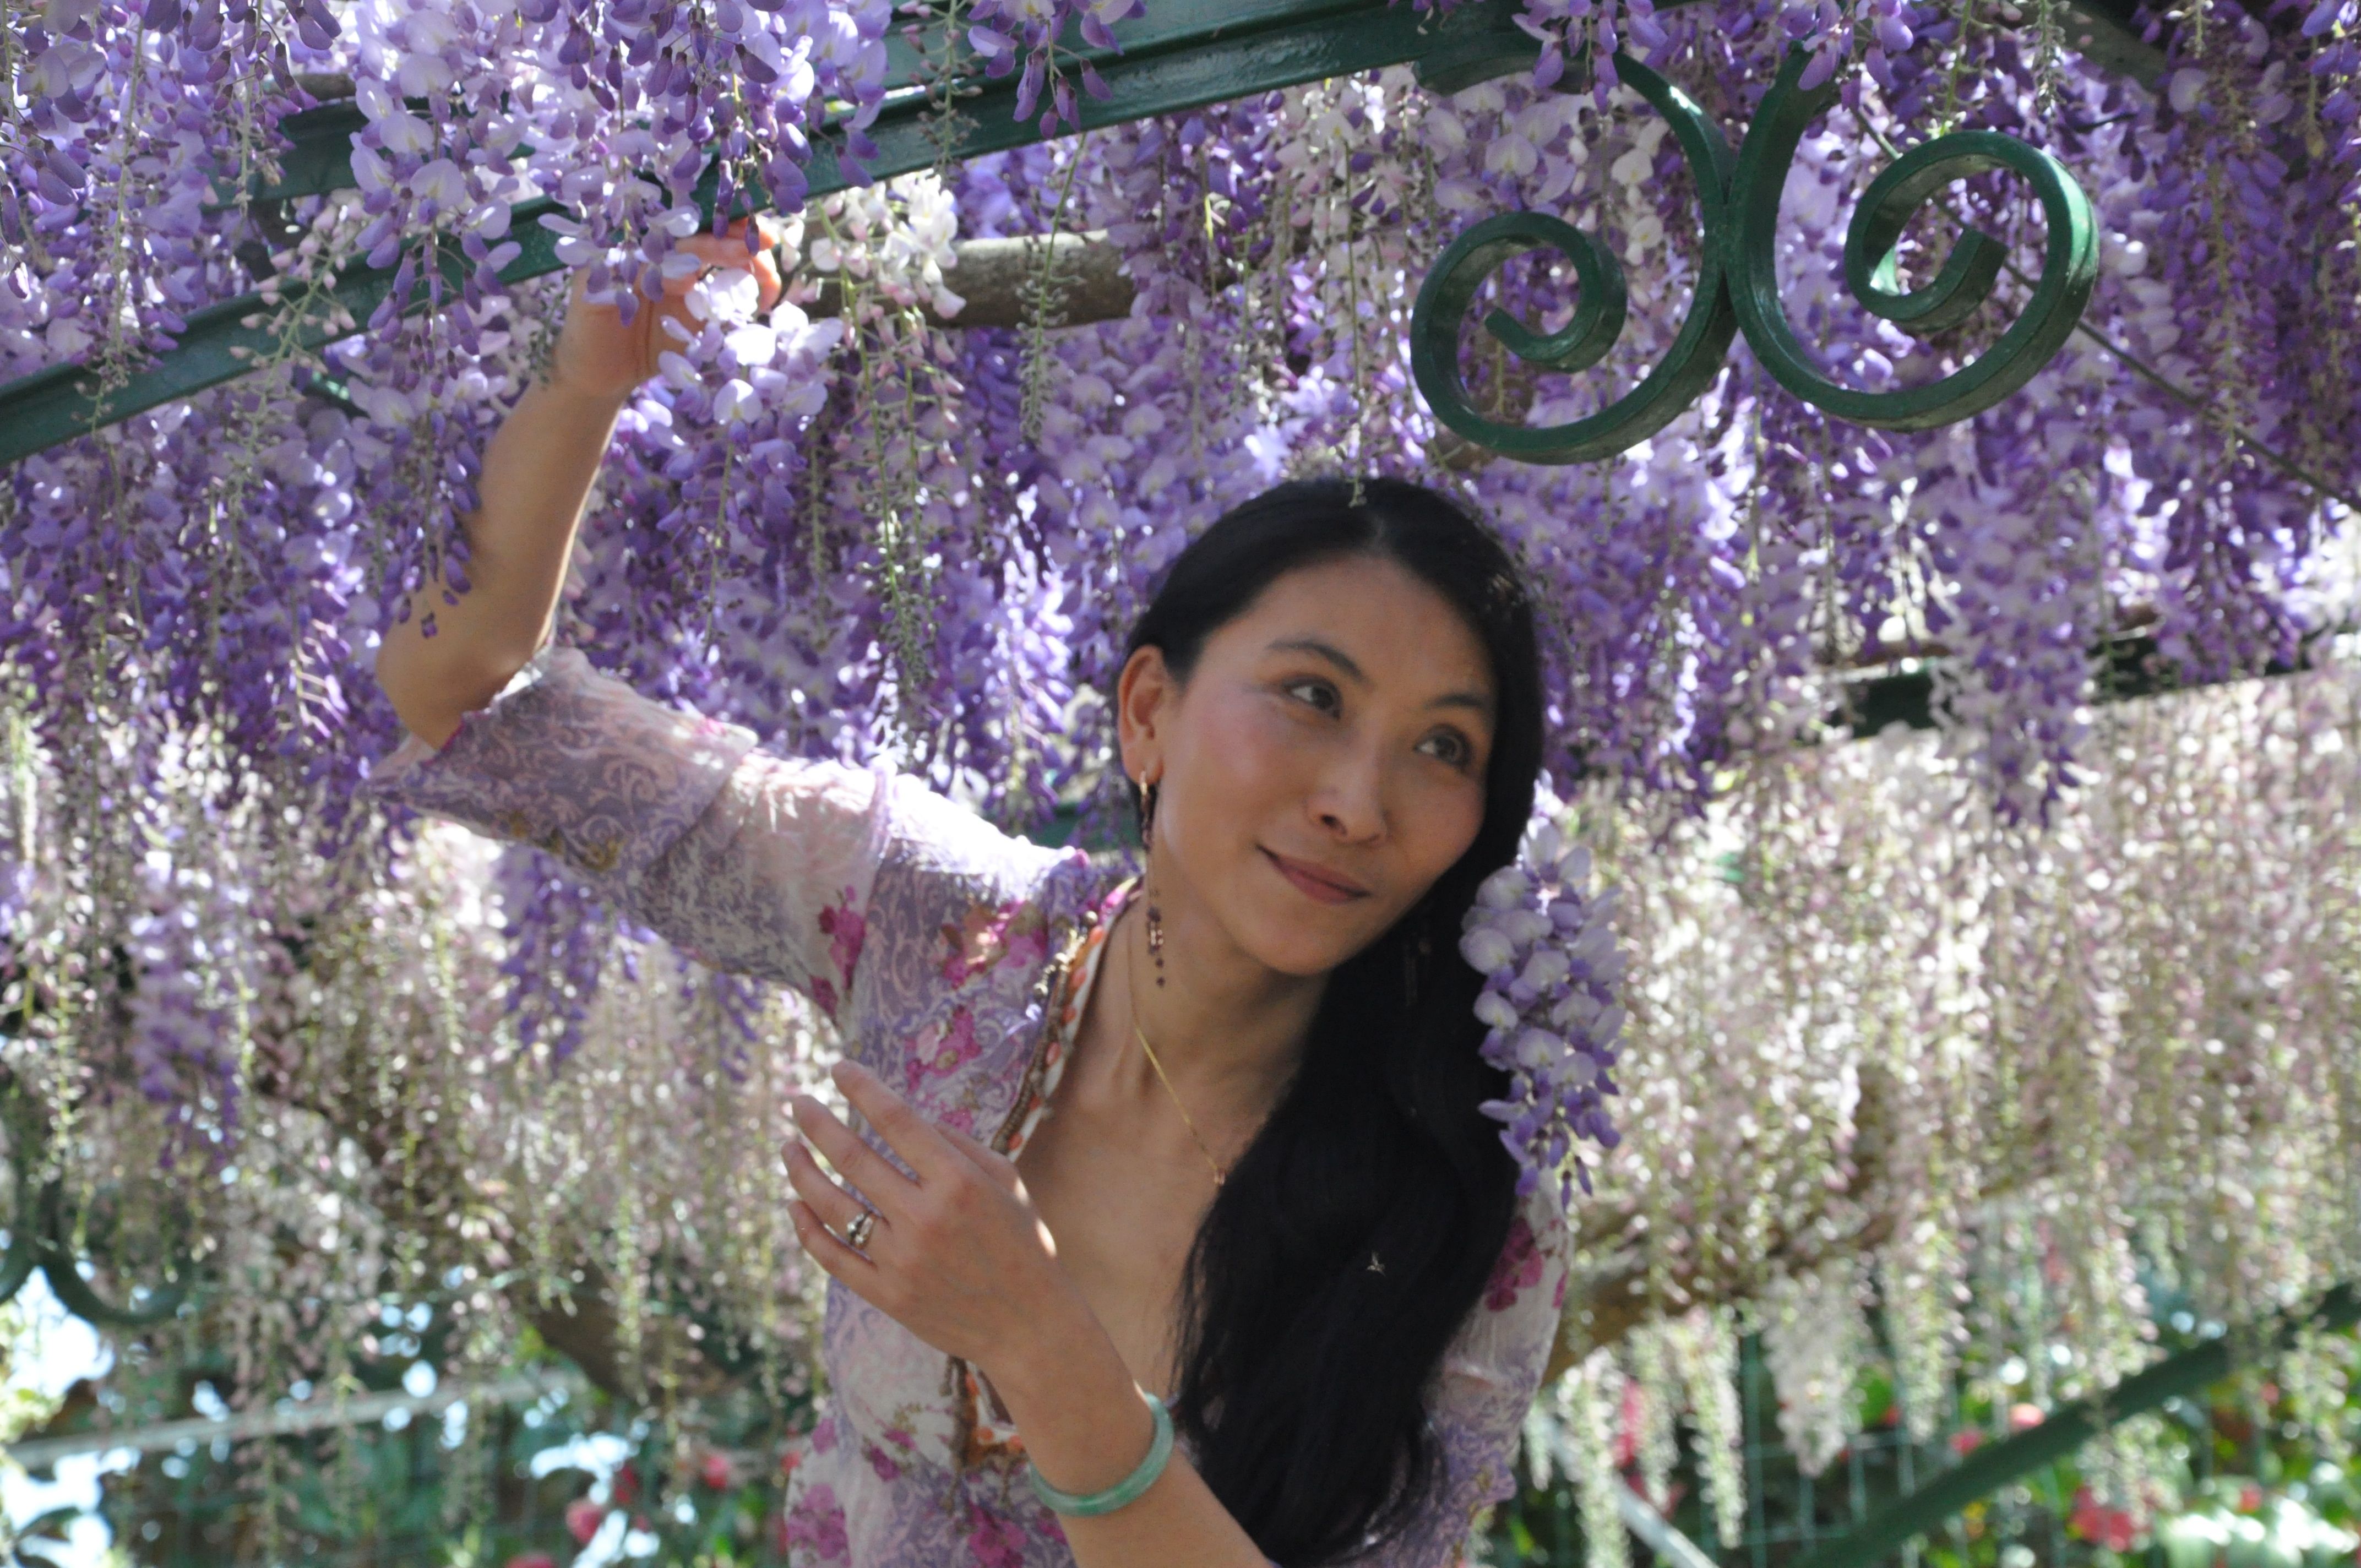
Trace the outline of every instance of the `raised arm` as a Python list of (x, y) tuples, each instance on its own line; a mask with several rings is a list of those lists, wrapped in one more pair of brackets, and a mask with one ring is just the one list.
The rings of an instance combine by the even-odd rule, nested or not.
[[(592, 304), (585, 299), (585, 274), (577, 274), (549, 373), (525, 392), (485, 449), (478, 481), (478, 510), (461, 519), (468, 554), (463, 576), (469, 587), (447, 603), (444, 584), (428, 584), (415, 598), (408, 620), (385, 630), (376, 663), (378, 679), (408, 731), (440, 747), (458, 727), (461, 716), (488, 703), (533, 656), (548, 633), (577, 529), (617, 414), (635, 387), (655, 372), (657, 354), (674, 343), (659, 322), (686, 320), (686, 298), (697, 274), (687, 271), (667, 280), (662, 302), (643, 302), (629, 324), (616, 304)], [(769, 252), (749, 255), (742, 218), (724, 236), (695, 236), (678, 247), (706, 264), (752, 270), (761, 285), (761, 309), (768, 311), (780, 294), (780, 280)]]

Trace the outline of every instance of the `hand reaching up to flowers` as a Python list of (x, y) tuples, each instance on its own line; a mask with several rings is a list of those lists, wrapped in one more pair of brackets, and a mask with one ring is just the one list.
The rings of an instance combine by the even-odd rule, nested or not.
[[(767, 248), (748, 249), (748, 220), (740, 219), (719, 236), (701, 233), (681, 241), (672, 254), (689, 258), (667, 269), (661, 300), (640, 299), (627, 322), (620, 303), (589, 301), (586, 273), (577, 274), (547, 378), (526, 390), (484, 450), (477, 487), (479, 504), (463, 519), (466, 554), (451, 554), (435, 565), (440, 577), (405, 598), (380, 640), (377, 678), (408, 730), (438, 746), (456, 729), (461, 715), (484, 705), (528, 662), (547, 634), (586, 499), (620, 408), (637, 385), (657, 373), (662, 356), (697, 333), (692, 296), (699, 278), (717, 268), (752, 273), (762, 313), (770, 310), (782, 293), (781, 278)], [(759, 224), (753, 235), (759, 248), (768, 234)]]
[[(661, 300), (639, 299), (630, 320), (624, 320), (620, 295), (630, 285), (618, 285), (616, 300), (602, 303), (588, 299), (588, 271), (577, 271), (571, 290), (566, 319), (551, 361), (550, 379), (584, 395), (619, 399), (658, 372), (660, 355), (682, 341), (663, 324), (674, 323), (683, 334), (695, 334), (698, 324), (690, 313), (689, 295), (699, 277), (715, 269), (752, 271), (759, 289), (758, 313), (768, 313), (780, 298), (784, 285), (771, 247), (776, 232), (774, 220), (767, 217), (734, 220), (722, 236), (701, 232), (677, 243), (671, 257), (695, 258), (696, 266), (681, 263), (667, 271)], [(761, 248), (750, 252), (746, 237), (750, 220)]]

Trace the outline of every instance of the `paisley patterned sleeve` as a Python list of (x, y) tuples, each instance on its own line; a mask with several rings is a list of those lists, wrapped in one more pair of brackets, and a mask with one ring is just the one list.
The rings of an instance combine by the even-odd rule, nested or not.
[(1456, 1568), (1466, 1560), (1465, 1548), (1480, 1510), (1515, 1495), (1515, 1465), (1521, 1432), (1552, 1352), (1566, 1291), (1569, 1244), (1567, 1227), (1548, 1183), (1525, 1199), (1488, 1285), (1445, 1355), (1430, 1408), (1445, 1460), (1445, 1485), (1420, 1519), (1400, 1538), (1354, 1562), (1356, 1568)]
[(374, 769), (365, 793), (504, 839), (542, 847), (682, 949), (712, 967), (796, 987), (837, 1018), (861, 951), (871, 884), (884, 847), (889, 768), (753, 755), (754, 737), (744, 729), (669, 708), (593, 669), (577, 648), (548, 646), (485, 708), (470, 714), (439, 750), (412, 736)]

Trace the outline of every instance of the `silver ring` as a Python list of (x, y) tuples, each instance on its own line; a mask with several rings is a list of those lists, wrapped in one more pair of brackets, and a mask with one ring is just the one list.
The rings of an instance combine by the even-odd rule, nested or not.
[(864, 1247), (874, 1227), (876, 1217), (874, 1211), (865, 1210), (846, 1226), (841, 1238), (847, 1245), (858, 1251)]

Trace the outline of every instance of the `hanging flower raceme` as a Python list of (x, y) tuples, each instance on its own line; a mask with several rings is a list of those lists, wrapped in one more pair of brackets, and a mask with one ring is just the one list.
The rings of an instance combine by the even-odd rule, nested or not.
[(1605, 1110), (1605, 1097), (1620, 1092), (1607, 1072), (1617, 1062), (1613, 1045), (1626, 1016), (1613, 992), (1622, 970), (1611, 924), (1615, 893), (1587, 894), (1591, 854), (1552, 822), (1532, 828), (1518, 861), (1488, 877), (1464, 920), (1461, 955), (1487, 978), (1475, 1012), (1490, 1027), (1481, 1049), (1486, 1060), (1511, 1074), (1510, 1098), (1482, 1102), (1483, 1113), (1506, 1124), (1500, 1138), (1521, 1166), (1519, 1194), (1531, 1193), (1548, 1171), (1559, 1174), (1562, 1201), (1570, 1207), (1575, 1180), (1590, 1191), (1589, 1170), (1574, 1146), (1582, 1137), (1611, 1149), (1620, 1141)]
[[(1058, 71), (1057, 39), (1074, 23), (1085, 42), (1096, 49), (1117, 49), (1111, 25), (1145, 14), (1141, 0), (979, 0), (972, 11), (968, 42), (986, 60), (986, 74), (999, 78), (1017, 70), (1021, 55), (1023, 71), (1013, 116), (1019, 121), (1032, 117), (1046, 86), (1052, 104), (1041, 114), (1042, 135), (1051, 136), (1060, 124), (1080, 126), (1079, 107), (1071, 81)], [(1089, 61), (1076, 61), (1084, 90), (1096, 99), (1106, 100), (1112, 93)]]

